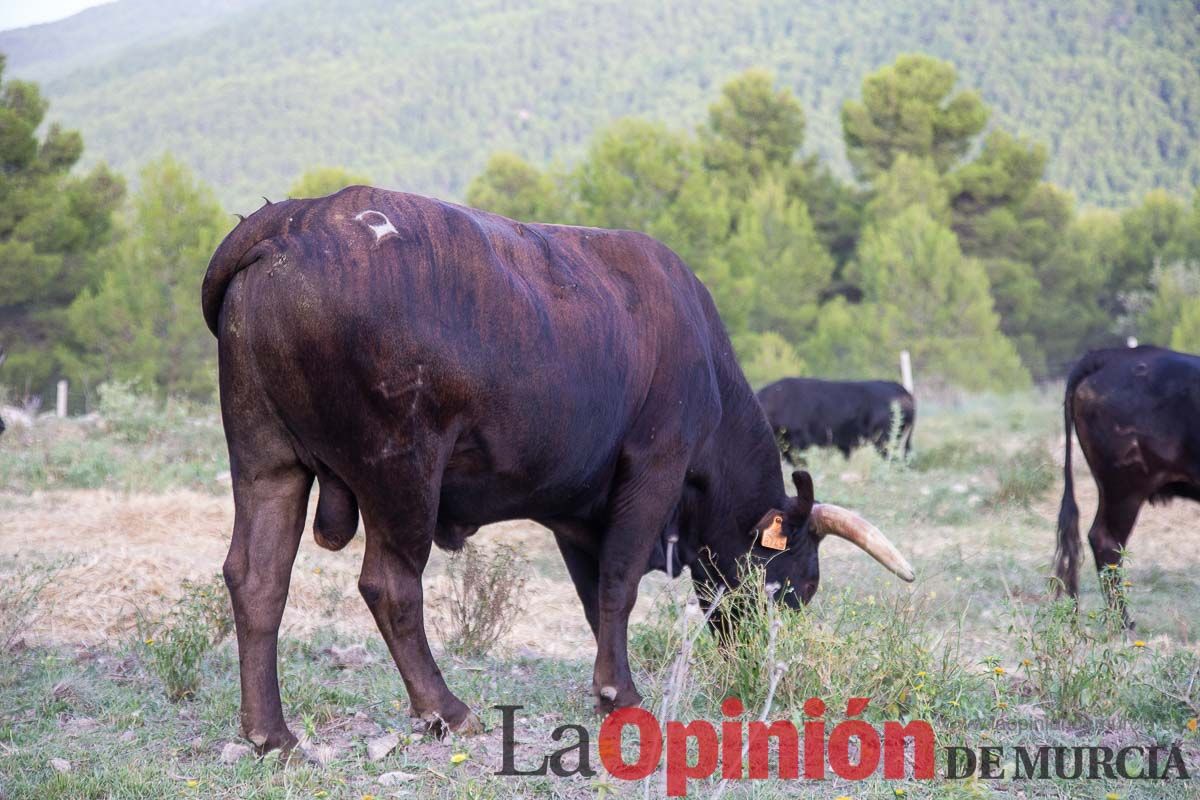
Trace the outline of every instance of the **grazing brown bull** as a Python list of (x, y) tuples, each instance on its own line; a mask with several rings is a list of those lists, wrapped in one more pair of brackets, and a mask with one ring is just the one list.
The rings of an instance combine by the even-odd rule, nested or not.
[(1178, 496), (1200, 501), (1200, 357), (1151, 346), (1090, 351), (1072, 369), (1066, 385), (1064, 411), (1066, 437), (1064, 489), (1058, 523), (1057, 576), (1070, 597), (1077, 597), (1079, 546), (1078, 510), (1073, 491), (1071, 434), (1073, 425), (1099, 491), (1098, 508), (1088, 537), (1109, 603), (1122, 612), (1126, 625), (1132, 627), (1119, 586), (1103, 577), (1104, 568), (1118, 566), (1140, 509), (1145, 502), (1162, 503)]
[(844, 536), (908, 581), (913, 577), (908, 563), (871, 524), (837, 507), (815, 504), (808, 473), (793, 474), (798, 496), (786, 495), (773, 436), (733, 353), (709, 294), (676, 255), (652, 238), (631, 232), (519, 223), (494, 215), (412, 195), (352, 186), (328, 198), (269, 204), (238, 225), (214, 254), (203, 285), (203, 314), (219, 341), (221, 403), (231, 462), (236, 517), (224, 573), (233, 599), (240, 659), (243, 733), (261, 750), (294, 745), (282, 713), (276, 673), (277, 633), (314, 475), (320, 486), (314, 534), (319, 545), (336, 550), (351, 541), (361, 512), (367, 539), (359, 585), (403, 678), (414, 714), (438, 730), (476, 731), (479, 721), (448, 688), (429, 650), (423, 623), (421, 576), (433, 543), (456, 550), (480, 525), (513, 518), (532, 518), (552, 529), (597, 641), (593, 686), (601, 710), (639, 703), (626, 654), (626, 627), (641, 577), (652, 562), (678, 574), (661, 556), (668, 537), (699, 588), (735, 582), (738, 559), (752, 553), (794, 605), (811, 598), (818, 583), (817, 544), (825, 534)]

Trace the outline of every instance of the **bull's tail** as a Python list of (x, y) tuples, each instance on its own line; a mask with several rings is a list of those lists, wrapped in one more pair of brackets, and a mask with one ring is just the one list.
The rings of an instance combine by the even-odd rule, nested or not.
[[(244, 219), (226, 236), (211, 258), (201, 289), (201, 304), (206, 324), (212, 333), (219, 336), (220, 314), (228, 287), (239, 272), (268, 257), (275, 251), (273, 240), (288, 233), (289, 224), (299, 215), (305, 201), (289, 200), (275, 203), (269, 202), (249, 217)], [(358, 505), (355, 495), (343, 481), (327, 469), (317, 468), (317, 478), (320, 489), (313, 529), (314, 538), (321, 547), (337, 551), (345, 546), (355, 537), (358, 521)]]
[(218, 247), (210, 261), (201, 289), (202, 309), (207, 326), (214, 335), (218, 335), (220, 313), (227, 288), (237, 273), (266, 256), (270, 249), (269, 244), (271, 239), (284, 233), (302, 201), (290, 200), (265, 205), (249, 217), (244, 219), (229, 233)]
[(1058, 594), (1065, 590), (1072, 597), (1076, 597), (1078, 592), (1078, 566), (1081, 541), (1079, 526), (1079, 511), (1074, 497), (1072, 463), (1073, 444), (1072, 440), (1074, 396), (1078, 385), (1103, 365), (1098, 353), (1088, 353), (1075, 365), (1068, 377), (1064, 397), (1065, 452), (1064, 457), (1064, 486), (1057, 526), (1057, 546), (1055, 560), (1055, 574), (1059, 581)]
[(1068, 385), (1064, 401), (1065, 448), (1064, 465), (1064, 486), (1057, 526), (1057, 546), (1055, 560), (1055, 574), (1059, 581), (1058, 596), (1065, 589), (1071, 597), (1076, 597), (1078, 590), (1078, 562), (1081, 542), (1078, 522), (1079, 512), (1074, 496), (1072, 466), (1072, 423), (1073, 387)]

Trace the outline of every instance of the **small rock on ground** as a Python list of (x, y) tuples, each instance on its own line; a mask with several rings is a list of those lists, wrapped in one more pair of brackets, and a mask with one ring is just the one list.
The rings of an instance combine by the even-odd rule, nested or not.
[(401, 771), (389, 771), (378, 776), (377, 780), (380, 785), (387, 787), (395, 786), (417, 779), (417, 775)]
[(331, 658), (337, 667), (343, 669), (351, 669), (361, 667), (372, 662), (374, 658), (363, 644), (355, 644), (344, 647), (334, 644), (325, 651)]
[(225, 764), (233, 764), (247, 756), (252, 752), (250, 747), (236, 742), (228, 742), (223, 746), (220, 756), (220, 761)]
[(393, 751), (399, 745), (399, 735), (392, 733), (383, 736), (368, 740), (367, 745), (367, 751), (368, 759), (373, 762), (381, 760)]

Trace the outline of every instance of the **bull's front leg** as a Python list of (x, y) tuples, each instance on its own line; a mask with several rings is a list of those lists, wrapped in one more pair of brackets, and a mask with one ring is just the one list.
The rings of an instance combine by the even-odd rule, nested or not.
[(290, 576), (302, 531), (312, 475), (297, 464), (246, 480), (234, 479), (235, 521), (230, 549), (222, 571), (230, 592), (236, 629), (241, 685), (241, 731), (260, 754), (273, 749), (291, 750), (298, 740), (287, 728), (282, 711), (277, 672), (277, 648), (278, 630), (288, 594)]
[(660, 467), (637, 473), (617, 489), (612, 504), (611, 520), (601, 546), (599, 582), (597, 649), (593, 681), (598, 713), (608, 713), (616, 708), (639, 705), (643, 699), (633, 682), (627, 651), (628, 621), (637, 599), (639, 582), (645, 571), (652, 549), (674, 510), (684, 468)]

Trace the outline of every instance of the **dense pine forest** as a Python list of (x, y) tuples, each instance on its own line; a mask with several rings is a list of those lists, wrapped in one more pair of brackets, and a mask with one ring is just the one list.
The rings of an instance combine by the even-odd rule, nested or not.
[[(146, 4), (127, 0), (58, 23), (0, 35), (14, 59), (0, 70), (0, 389), (10, 402), (31, 402), (67, 377), (74, 409), (87, 409), (114, 380), (160, 396), (208, 401), (215, 394), (215, 347), (200, 318), (196, 290), (211, 252), (257, 195), (316, 197), (359, 182), (439, 194), (524, 220), (645, 230), (673, 247), (710, 288), (753, 384), (794, 373), (849, 378), (894, 376), (898, 351), (910, 350), (922, 386), (1001, 391), (1061, 376), (1083, 349), (1139, 340), (1200, 351), (1200, 219), (1196, 23), (1178, 4), (1134, 7), (1031, 4), (965, 11), (940, 2), (912, 13), (812, 4), (807, 12), (681, 4), (653, 13), (563, 2), (555, 13), (473, 1), (437, 16), (423, 4), (337, 11), (324, 4), (213, 0), (173, 18), (156, 5), (136, 40), (122, 40), (123, 18)], [(37, 42), (70, 50), (56, 61), (38, 56)]]
[(677, 130), (693, 130), (721, 85), (747, 68), (766, 68), (795, 95), (807, 113), (806, 153), (819, 155), (843, 179), (852, 175), (842, 144), (841, 110), (866, 75), (910, 51), (949, 60), (992, 110), (989, 122), (1047, 147), (1047, 177), (1086, 205), (1124, 206), (1157, 187), (1187, 196), (1200, 179), (1200, 17), (1193, 3), (1174, 0), (1031, 0), (1001, 3), (910, 0), (831, 3), (820, 0), (691, 1), (644, 4), (591, 0), (556, 0), (535, 4), (493, 0), (333, 3), (323, 0), (123, 0), (58, 23), (0, 34), (12, 76), (40, 81), (59, 121), (82, 132), (89, 145), (83, 164), (103, 161), (130, 175), (147, 159), (169, 151), (195, 169), (231, 210), (247, 211), (261, 194), (280, 195), (295, 175), (315, 164), (339, 164), (363, 172), (382, 185), (457, 199), (493, 150), (512, 149), (539, 165), (577, 162), (595, 132), (617, 117), (646, 116)]

